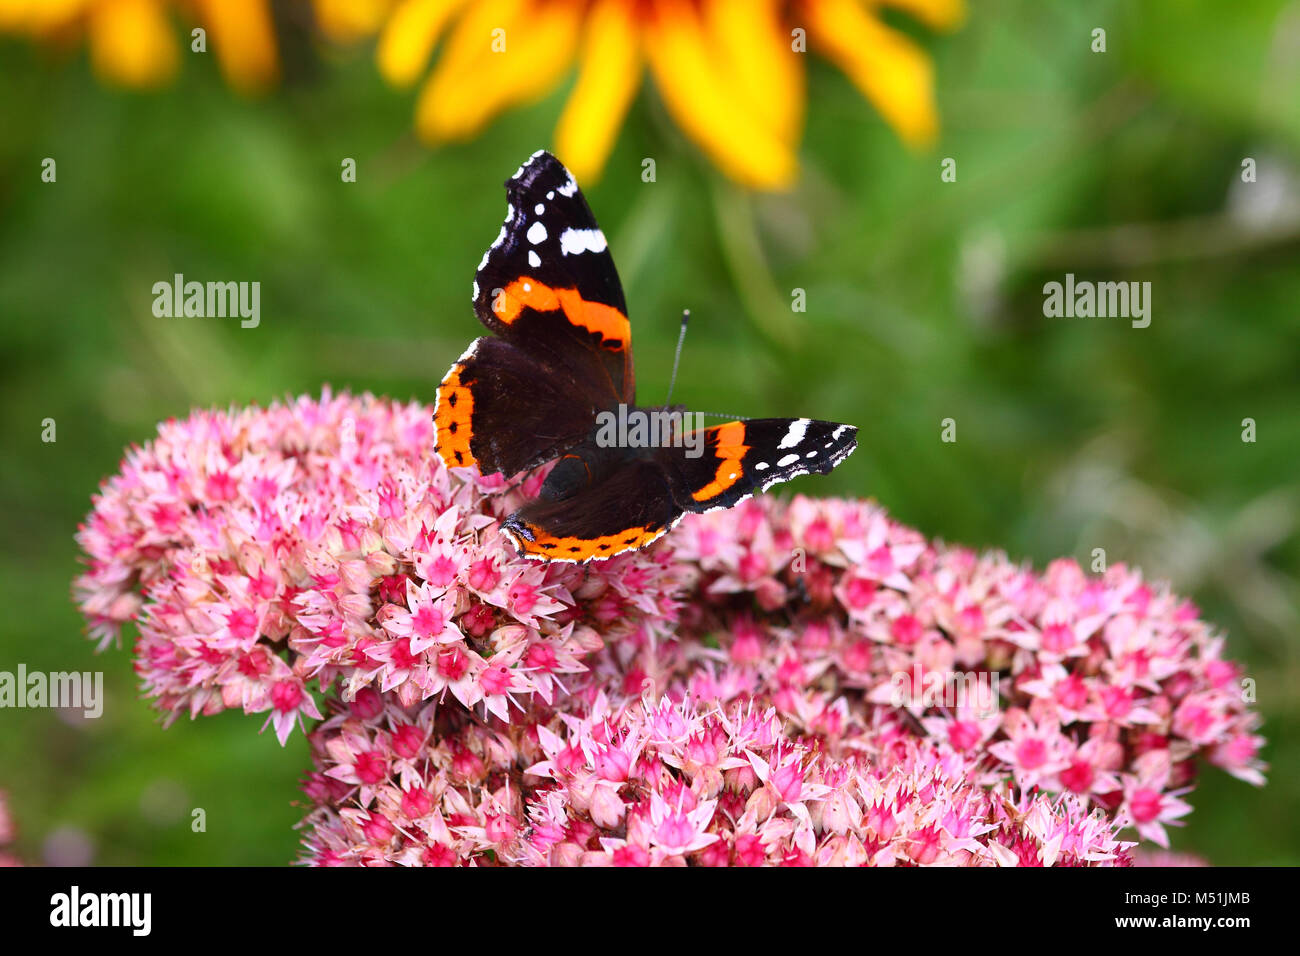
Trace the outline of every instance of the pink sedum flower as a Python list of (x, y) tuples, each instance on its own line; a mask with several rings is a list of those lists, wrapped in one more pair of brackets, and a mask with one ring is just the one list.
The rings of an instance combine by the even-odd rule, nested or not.
[[(570, 698), (564, 712), (535, 710), (530, 720), (486, 726), (460, 710), (428, 704), (415, 713), (390, 702), (383, 713), (364, 719), (342, 708), (311, 735), (317, 767), (306, 788), (318, 804), (307, 819), (307, 862), (414, 865), (433, 857), (469, 865), (969, 865), (1116, 865), (1130, 861), (1118, 820), (1088, 812), (1078, 797), (1019, 796), (981, 764), (925, 739), (901, 735), (889, 721), (855, 735), (849, 746), (829, 748), (788, 738), (774, 709), (756, 710), (755, 702), (624, 699), (617, 704), (595, 685)], [(396, 726), (419, 726), (429, 740), (418, 760), (401, 760), (391, 747)], [(611, 775), (598, 750), (601, 743), (635, 755), (623, 773)], [(456, 771), (456, 753), (473, 752), (480, 760), (469, 778)], [(344, 795), (321, 785), (328, 777), (352, 784)], [(699, 740), (713, 741), (707, 761), (698, 760)]]
[[(519, 560), (498, 530), (501, 519), (538, 487), (539, 471), (505, 494), (503, 477), (448, 472), (431, 452), (430, 408), (327, 393), (318, 399), (171, 420), (102, 487), (78, 537), (89, 559), (74, 588), (93, 637), (105, 646), (134, 623), (136, 668), (146, 692), (169, 719), (235, 708), (263, 714), (282, 741), (309, 718), (314, 768), (306, 779), (305, 862), (333, 865), (1129, 865), (1133, 838), (1167, 846), (1166, 827), (1182, 823), (1198, 761), (1262, 785), (1258, 720), (1241, 693), (1241, 669), (1223, 657), (1224, 642), (1188, 603), (1121, 564), (1091, 578), (1073, 560), (1054, 561), (1041, 575), (1002, 556), (929, 542), (868, 501), (754, 498), (726, 511), (688, 517), (653, 549), (580, 568)], [(975, 686), (992, 691), (977, 701), (952, 695)]]

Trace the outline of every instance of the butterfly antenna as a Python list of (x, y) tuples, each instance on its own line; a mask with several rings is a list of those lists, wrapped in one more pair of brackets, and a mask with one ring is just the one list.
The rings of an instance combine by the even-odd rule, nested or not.
[[(690, 316), (689, 309), (685, 309), (683, 314), (668, 393), (665, 405), (671, 405), (671, 398), (675, 385), (682, 350)], [(696, 414), (706, 417), (724, 418), (731, 420), (746, 420), (744, 417), (725, 413), (700, 412)]]
[(671, 405), (671, 397), (674, 389), (682, 350), (690, 316), (689, 309), (685, 309), (683, 314), (670, 381), (670, 385), (665, 405)]

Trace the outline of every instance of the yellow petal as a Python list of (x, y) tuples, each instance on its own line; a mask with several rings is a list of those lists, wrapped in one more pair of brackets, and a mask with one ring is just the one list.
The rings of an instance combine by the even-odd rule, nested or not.
[(579, 181), (588, 184), (596, 180), (604, 166), (626, 113), (639, 85), (642, 63), (631, 6), (624, 0), (601, 0), (588, 16), (583, 47), (581, 72), (558, 124), (555, 137), (558, 155)]
[(942, 30), (952, 29), (964, 22), (966, 15), (966, 6), (964, 0), (881, 0), (882, 4), (905, 12), (933, 29)]
[(716, 51), (709, 47), (695, 6), (683, 0), (661, 0), (646, 23), (646, 50), (662, 99), (679, 126), (704, 149), (718, 166), (734, 180), (757, 188), (774, 189), (786, 186), (793, 180), (797, 168), (793, 149), (750, 109), (746, 95), (738, 91), (736, 80), (718, 66)]
[(803, 72), (803, 54), (795, 51), (782, 15), (782, 4), (775, 0), (713, 0), (704, 5), (707, 41), (724, 67), (736, 76), (735, 91), (744, 96), (750, 109), (792, 148), (797, 143), (802, 123), (804, 95)]
[(484, 0), (469, 9), (454, 29), (446, 51), (420, 95), (416, 118), (417, 132), (429, 142), (467, 138), (477, 133), (496, 113), (512, 105), (544, 96), (573, 61), (582, 10), (571, 2), (521, 2), (517, 0)]
[(156, 0), (118, 0), (118, 2), (97, 4), (91, 11), (88, 24), (92, 62), (97, 72), (106, 79), (127, 86), (140, 88), (160, 85), (175, 73), (178, 57), (172, 25)]
[(84, 13), (90, 0), (0, 0), (0, 30), (27, 33), (40, 36), (65, 28), (76, 18)]
[(937, 134), (938, 122), (934, 101), (932, 67), (926, 52), (904, 35), (886, 26), (862, 9), (856, 0), (817, 0), (806, 5), (810, 36), (819, 51), (835, 61), (909, 146), (921, 146), (932, 142)]
[[(482, 58), (491, 51), (493, 44), (498, 38), (493, 32), (499, 29), (505, 32), (507, 27), (516, 23), (526, 8), (525, 0), (480, 0), (469, 5), (453, 30), (439, 61), (459, 69)], [(508, 40), (508, 34), (503, 33), (502, 37)]]
[(424, 71), (438, 37), (453, 13), (465, 4), (465, 0), (404, 0), (394, 11), (385, 24), (379, 39), (376, 56), (381, 74), (393, 85), (403, 87), (413, 84)]
[(352, 43), (378, 33), (393, 4), (393, 0), (312, 0), (312, 8), (316, 15), (316, 26), (320, 27), (320, 31), (336, 43)]
[(274, 30), (266, 0), (198, 0), (199, 16), (209, 35), (209, 49), (214, 52), (227, 83), (241, 93), (256, 94), (274, 84), (278, 77), (278, 58)]
[(375, 34), (380, 28), (392, 5), (392, 0), (312, 0), (317, 25), (328, 38), (338, 43), (350, 43)]
[(18, 32), (25, 29), (29, 16), (29, 8), (30, 0), (0, 0), (0, 31), (9, 32)]

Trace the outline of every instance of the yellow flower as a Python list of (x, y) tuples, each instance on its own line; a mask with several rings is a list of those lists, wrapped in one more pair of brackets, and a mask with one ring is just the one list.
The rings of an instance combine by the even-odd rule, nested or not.
[[(402, 88), (420, 81), (441, 39), (441, 51), (416, 103), (416, 129), (429, 144), (470, 138), (506, 108), (543, 97), (577, 65), (577, 79), (555, 131), (557, 153), (584, 182), (598, 178), (647, 67), (674, 121), (734, 180), (760, 189), (787, 187), (797, 173), (796, 155), (803, 124), (805, 51), (818, 52), (838, 65), (909, 146), (932, 142), (937, 130), (931, 63), (923, 48), (879, 19), (882, 8), (894, 8), (938, 30), (956, 26), (964, 16), (964, 0), (310, 0), (315, 24), (328, 39), (347, 44), (378, 33), (377, 61), (383, 77)], [(0, 0), (0, 32), (21, 33), (52, 44), (69, 45), (85, 37), (97, 75), (135, 89), (162, 85), (175, 74), (182, 51), (171, 11), (202, 27), (228, 84), (242, 92), (257, 93), (276, 83), (280, 66), (269, 0)]]
[[(95, 72), (106, 81), (133, 88), (154, 88), (172, 79), (178, 66), (182, 48), (168, 8), (177, 8), (206, 31), (205, 43), (212, 50), (229, 85), (244, 93), (259, 93), (278, 79), (278, 53), (268, 0), (0, 0), (0, 33), (19, 33), (50, 44), (67, 45), (85, 36)], [(185, 50), (190, 50), (191, 37), (186, 36)]]
[(880, 8), (893, 7), (937, 29), (954, 27), (964, 16), (963, 0), (480, 0), (371, 0), (367, 8), (392, 7), (380, 31), (377, 58), (381, 73), (395, 86), (410, 86), (421, 78), (444, 31), (447, 35), (436, 63), (417, 100), (416, 125), (421, 138), (430, 143), (470, 138), (503, 109), (545, 96), (578, 62), (578, 77), (555, 132), (557, 153), (582, 181), (594, 180), (605, 163), (647, 65), (665, 105), (679, 126), (733, 179), (755, 188), (786, 187), (797, 175), (796, 153), (803, 122), (805, 49), (821, 53), (839, 66), (909, 146), (930, 143), (938, 131), (930, 60), (921, 47), (879, 19)]

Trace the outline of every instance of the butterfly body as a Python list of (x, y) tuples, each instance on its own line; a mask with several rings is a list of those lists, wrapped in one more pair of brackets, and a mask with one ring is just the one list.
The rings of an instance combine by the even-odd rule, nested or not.
[(541, 150), (506, 183), (509, 202), (505, 225), (480, 264), (474, 287), (475, 310), (492, 335), (477, 339), (440, 382), (435, 410), (436, 449), (448, 466), (512, 474), (555, 460), (537, 498), (507, 518), (501, 528), (522, 554), (542, 560), (582, 561), (603, 559), (656, 541), (686, 514), (730, 507), (751, 494), (801, 474), (828, 472), (856, 448), (855, 427), (807, 419), (750, 419), (706, 427), (682, 407), (636, 405), (627, 309), (605, 238), (571, 175), (553, 156)]

